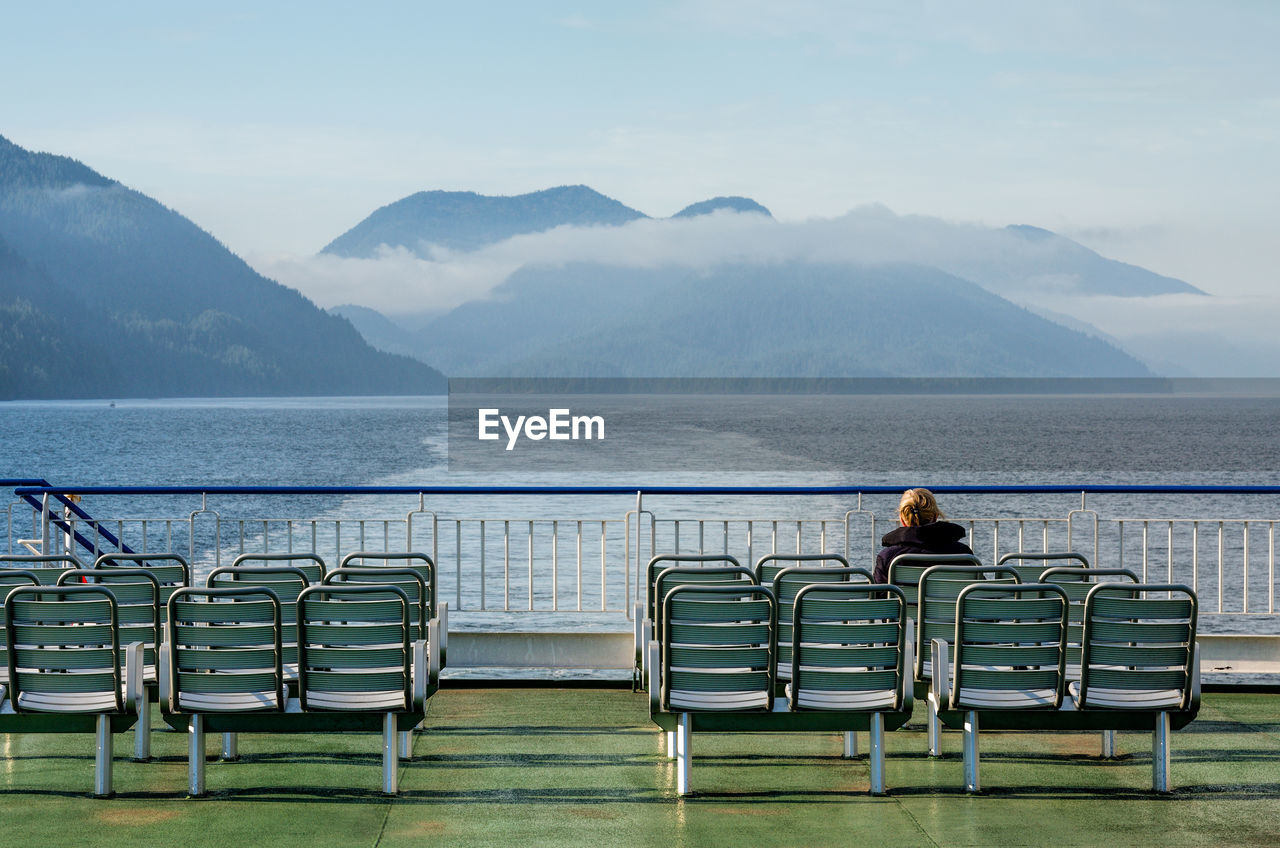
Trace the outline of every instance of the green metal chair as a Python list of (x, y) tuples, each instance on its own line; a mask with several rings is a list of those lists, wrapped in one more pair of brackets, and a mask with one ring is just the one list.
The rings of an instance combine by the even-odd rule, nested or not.
[[(914, 651), (915, 665), (913, 676), (916, 697), (927, 699), (927, 745), (929, 757), (941, 756), (941, 724), (938, 718), (939, 704), (933, 696), (932, 679), (934, 675), (932, 649), (933, 642), (940, 639), (949, 644), (953, 638), (956, 624), (957, 599), (961, 591), (975, 584), (983, 586), (1019, 583), (1017, 573), (1009, 566), (995, 567), (963, 564), (963, 554), (954, 563), (927, 567), (919, 576), (916, 597), (917, 605), (914, 626)], [(911, 593), (903, 589), (909, 600)]]
[[(118, 568), (100, 570), (96, 569), (62, 569), (57, 586), (85, 583), (109, 586), (116, 603), (121, 643), (127, 644), (137, 642), (143, 645), (143, 686), (150, 690), (157, 686), (157, 652), (162, 639), (161, 619), (159, 602), (160, 590), (158, 581), (153, 573), (146, 569)], [(150, 760), (150, 715), (149, 698), (135, 726), (135, 762), (144, 762)]]
[(423, 590), (415, 596), (411, 591), (412, 585), (399, 581), (392, 581), (410, 593), (411, 601), (416, 597), (422, 607), (421, 621), (422, 635), (415, 638), (426, 638), (426, 626), (429, 619), (438, 618), (441, 642), (440, 655), (442, 668), (447, 666), (448, 621), (449, 603), (439, 600), (439, 587), (436, 565), (430, 556), (421, 552), (381, 551), (360, 551), (345, 555), (339, 562), (339, 569), (362, 568), (411, 568), (422, 578)]
[[(884, 730), (899, 728), (911, 718), (914, 694), (911, 682), (912, 644), (908, 636), (905, 595), (899, 588), (888, 585), (852, 585), (828, 582), (807, 584), (797, 591), (794, 601), (794, 627), (795, 649), (790, 656), (790, 683), (786, 689), (790, 709), (794, 712), (842, 713), (865, 721), (870, 735), (871, 795), (884, 794)], [(785, 571), (774, 584), (787, 581)], [(846, 740), (855, 732), (846, 729)]]
[[(651, 652), (661, 655), (650, 659), (651, 718), (665, 731), (674, 731), (678, 795), (688, 794), (691, 763), (691, 736), (694, 729), (731, 730), (739, 726), (733, 719), (743, 713), (769, 714), (773, 709), (776, 674), (776, 603), (772, 590), (752, 584), (738, 586), (679, 585), (671, 589), (663, 598), (661, 618), (662, 639), (651, 644)], [(728, 717), (728, 722), (699, 721), (718, 713)]]
[(660, 613), (659, 608), (662, 596), (657, 592), (656, 582), (659, 575), (668, 568), (690, 569), (695, 568), (743, 568), (738, 560), (728, 555), (661, 554), (653, 557), (646, 566), (645, 597), (636, 603), (633, 612), (635, 659), (633, 670), (633, 692), (644, 688), (647, 678), (647, 645), (660, 633), (654, 625)]
[(141, 642), (121, 647), (116, 599), (108, 588), (94, 585), (50, 586), (13, 587), (6, 596), (4, 612), (8, 674), (0, 707), (0, 732), (66, 733), (71, 732), (94, 732), (96, 739), (94, 796), (112, 796), (112, 735), (130, 729), (145, 705), (142, 677), (143, 652)]
[[(1057, 566), (1044, 569), (1038, 579), (1030, 582), (1051, 583), (1060, 586), (1067, 595), (1069, 602), (1068, 614), (1066, 676), (1068, 683), (1080, 679), (1084, 611), (1086, 595), (1098, 582), (1121, 583), (1125, 582), (1138, 583), (1141, 579), (1133, 572), (1126, 569)], [(1101, 757), (1110, 758), (1116, 756), (1116, 734), (1114, 730), (1102, 730), (1101, 735)]]
[(760, 558), (754, 568), (757, 582), (763, 585), (772, 586), (777, 574), (784, 569), (795, 568), (849, 568), (849, 563), (843, 555), (822, 553), (820, 554), (770, 554)]
[[(6, 596), (15, 586), (37, 586), (41, 584), (39, 575), (30, 570), (13, 568), (0, 568), (0, 611), (2, 611)], [(0, 686), (6, 685), (8, 681), (8, 667), (7, 663), (0, 667)], [(5, 649), (6, 642), (0, 644), (0, 650)], [(0, 631), (0, 639), (7, 638), (2, 635), (4, 631)]]
[(57, 585), (61, 570), (85, 568), (85, 563), (71, 555), (49, 555), (8, 554), (0, 556), (0, 568), (14, 568), (29, 571), (37, 576), (41, 585)]
[(1073, 551), (1043, 552), (1017, 551), (1002, 555), (995, 563), (999, 566), (1007, 566), (1013, 568), (1019, 576), (1020, 582), (1027, 583), (1039, 582), (1039, 576), (1048, 567), (1057, 567), (1089, 568), (1090, 564), (1086, 555)]

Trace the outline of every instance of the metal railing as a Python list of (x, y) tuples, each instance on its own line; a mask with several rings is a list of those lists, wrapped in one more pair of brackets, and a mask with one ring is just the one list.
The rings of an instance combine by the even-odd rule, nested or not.
[[(336, 564), (344, 554), (362, 550), (421, 550), (437, 563), (441, 594), (456, 613), (504, 612), (629, 617), (634, 599), (643, 596), (644, 565), (658, 553), (730, 553), (745, 563), (776, 553), (842, 553), (852, 564), (871, 564), (881, 534), (895, 525), (892, 499), (873, 509), (863, 498), (897, 496), (903, 487), (462, 487), (52, 487), (42, 481), (0, 481), (19, 497), (3, 513), (7, 553), (79, 553), (85, 560), (116, 550), (183, 553), (199, 578), (242, 553), (310, 552)], [(1165, 494), (1204, 497), (1219, 505), (1258, 495), (1280, 496), (1280, 487), (1168, 486), (938, 486), (938, 495), (990, 495), (991, 515), (951, 519), (967, 528), (971, 547), (986, 561), (1014, 551), (1078, 550), (1098, 566), (1129, 567), (1146, 579), (1188, 583), (1200, 593), (1203, 614), (1226, 617), (1275, 614), (1275, 519), (1266, 516), (1165, 518), (1103, 514), (1090, 506), (1089, 496)], [(83, 509), (58, 508), (72, 492), (91, 499), (96, 512), (123, 498), (136, 505), (152, 498), (195, 496), (198, 504), (175, 515), (94, 519)], [(1000, 497), (1078, 496), (1055, 516), (1000, 515)], [(822, 500), (799, 517), (747, 517), (724, 508), (725, 496), (749, 509), (783, 512), (799, 497)], [(290, 499), (343, 498), (323, 516), (288, 517)], [(553, 498), (576, 507), (551, 516), (524, 508)], [(273, 518), (239, 514), (245, 497), (270, 505)], [(496, 502), (509, 511), (489, 518), (480, 507)], [(698, 504), (710, 495), (716, 497), (716, 508)]]

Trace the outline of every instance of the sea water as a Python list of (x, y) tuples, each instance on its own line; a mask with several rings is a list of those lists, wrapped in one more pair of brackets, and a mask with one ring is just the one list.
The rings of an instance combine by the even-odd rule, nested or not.
[[(0, 478), (40, 477), (58, 485), (302, 486), (523, 484), (538, 485), (1004, 485), (1113, 483), (1280, 485), (1280, 397), (1251, 395), (1151, 396), (945, 396), (865, 396), (782, 399), (765, 425), (745, 426), (743, 410), (731, 401), (697, 427), (707, 436), (682, 453), (679, 440), (662, 456), (643, 444), (632, 445), (634, 471), (592, 465), (548, 471), (449, 471), (447, 398), (282, 398), (0, 402)], [(246, 495), (203, 498), (88, 497), (84, 505), (94, 517), (187, 516), (202, 509), (235, 516), (343, 519), (371, 514), (401, 519), (420, 505), (414, 495), (367, 499), (317, 495), (280, 498)], [(1086, 506), (1101, 517), (1253, 519), (1265, 528), (1249, 537), (1251, 612), (1273, 603), (1274, 540), (1266, 523), (1280, 514), (1280, 496), (1090, 495)], [(851, 497), (709, 496), (647, 499), (644, 507), (664, 516), (839, 520), (858, 505)], [(619, 523), (634, 497), (498, 496), (427, 504), (439, 517), (531, 520), (599, 518)], [(1078, 495), (955, 495), (942, 504), (954, 518), (1062, 517), (1082, 505)], [(860, 506), (883, 522), (894, 514), (895, 496), (867, 496)], [(1262, 615), (1209, 627), (1274, 630), (1274, 617)], [(510, 593), (510, 550), (504, 552), (502, 589)], [(469, 569), (478, 552), (470, 542), (462, 554)], [(1200, 548), (1215, 546), (1210, 522)], [(376, 526), (363, 541), (380, 548)], [(1154, 545), (1163, 544), (1164, 525), (1156, 524)], [(497, 537), (487, 552), (497, 563)], [(1244, 548), (1239, 539), (1227, 538), (1227, 547)], [(1025, 547), (1039, 548), (1035, 534)]]

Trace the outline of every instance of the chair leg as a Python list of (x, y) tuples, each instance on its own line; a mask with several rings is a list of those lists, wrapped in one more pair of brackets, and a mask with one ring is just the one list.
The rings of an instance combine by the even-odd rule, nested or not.
[(843, 733), (844, 751), (843, 756), (850, 759), (858, 757), (858, 745), (856, 731), (846, 731)]
[(1153, 792), (1166, 793), (1170, 791), (1170, 761), (1169, 738), (1170, 727), (1169, 716), (1168, 712), (1161, 712), (1157, 714), (1155, 728), (1153, 732)]
[(936, 704), (930, 696), (927, 700), (928, 711), (927, 716), (927, 733), (928, 757), (941, 757), (940, 745), (941, 727)]
[(402, 760), (410, 760), (412, 756), (412, 731), (401, 731), (398, 733), (399, 743), (399, 758)]
[(667, 754), (668, 759), (675, 759), (677, 755), (676, 744), (676, 731), (669, 731), (664, 735), (666, 736)]
[(202, 715), (195, 714), (191, 716), (188, 732), (189, 786), (189, 796), (198, 797), (205, 795), (205, 738)]
[(870, 794), (879, 796), (885, 794), (884, 755), (884, 724), (883, 715), (879, 712), (871, 714), (870, 737)]
[(1116, 730), (1105, 730), (1101, 732), (1101, 758), (1110, 759), (1116, 756)]
[(239, 759), (238, 750), (238, 733), (222, 733), (222, 752), (221, 757), (223, 761), (230, 762), (235, 761)]
[(383, 729), (383, 795), (396, 795), (397, 747), (397, 733), (394, 713), (389, 712), (384, 714)]
[(95, 763), (94, 796), (103, 798), (112, 796), (113, 758), (110, 717), (104, 714), (97, 715), (95, 730)]
[(690, 790), (691, 748), (691, 718), (688, 712), (680, 714), (679, 728), (676, 733), (677, 783), (677, 794), (681, 796), (689, 794)]
[(134, 728), (135, 744), (134, 761), (139, 762), (145, 762), (150, 760), (151, 738), (150, 709), (149, 702), (143, 698), (139, 716)]
[(965, 714), (963, 734), (963, 755), (965, 790), (974, 793), (980, 791), (979, 770), (979, 756), (978, 737), (979, 729), (977, 712), (969, 711)]

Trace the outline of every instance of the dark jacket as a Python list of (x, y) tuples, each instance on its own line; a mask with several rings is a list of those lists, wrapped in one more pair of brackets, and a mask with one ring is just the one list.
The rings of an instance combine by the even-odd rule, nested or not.
[(882, 537), (882, 548), (877, 555), (874, 573), (875, 583), (887, 583), (889, 565), (894, 558), (902, 554), (973, 554), (971, 548), (961, 540), (965, 537), (965, 529), (959, 525), (945, 521), (939, 521), (919, 526), (901, 526)]

